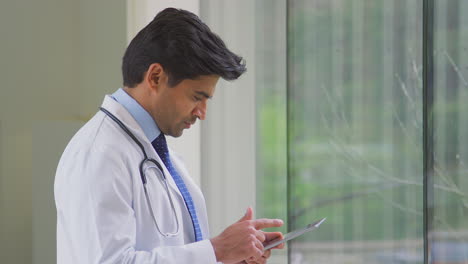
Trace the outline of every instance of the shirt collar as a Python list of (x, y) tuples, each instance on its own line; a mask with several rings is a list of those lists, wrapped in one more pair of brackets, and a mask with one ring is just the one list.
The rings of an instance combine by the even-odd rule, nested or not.
[(151, 142), (159, 136), (161, 132), (156, 123), (149, 113), (134, 99), (126, 92), (121, 88), (120, 88), (110, 96), (124, 107), (132, 116), (137, 122), (142, 129), (144, 133), (149, 140)]

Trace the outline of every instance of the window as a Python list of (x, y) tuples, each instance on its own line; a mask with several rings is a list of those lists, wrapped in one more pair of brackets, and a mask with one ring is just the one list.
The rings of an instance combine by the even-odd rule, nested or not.
[[(468, 21), (462, 14), (468, 10), (466, 1), (451, 1), (300, 0), (280, 1), (257, 1), (256, 36), (257, 141), (257, 207), (262, 216), (286, 218), (289, 230), (300, 227), (321, 217), (327, 217), (327, 221), (317, 230), (290, 243), (287, 256), (290, 263), (468, 263), (468, 150), (462, 146), (468, 145), (467, 97), (468, 93), (468, 36), (462, 28)], [(423, 20), (431, 14), (433, 27), (428, 28), (435, 38), (423, 34)], [(426, 71), (435, 82), (424, 82)], [(423, 55), (425, 45), (434, 51)], [(435, 63), (429, 73), (427, 61)], [(424, 163), (433, 160), (425, 171)], [(433, 94), (433, 99), (426, 97), (427, 92)], [(424, 134), (431, 136), (424, 142)]]
[(431, 256), (434, 263), (468, 263), (468, 152), (466, 148), (468, 144), (468, 119), (467, 115), (468, 85), (468, 35), (466, 31), (468, 20), (464, 15), (468, 10), (468, 1), (452, 0), (448, 1), (434, 1), (434, 93), (433, 109), (434, 113), (433, 138), (434, 176), (432, 190), (433, 195), (428, 202), (433, 205), (433, 210), (429, 212), (430, 243), (432, 247)]

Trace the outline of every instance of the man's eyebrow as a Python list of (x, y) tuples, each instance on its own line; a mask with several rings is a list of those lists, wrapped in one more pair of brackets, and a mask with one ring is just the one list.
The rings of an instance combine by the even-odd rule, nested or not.
[(201, 95), (208, 99), (211, 99), (213, 97), (211, 96), (210, 96), (206, 93), (202, 91), (196, 91), (196, 93)]

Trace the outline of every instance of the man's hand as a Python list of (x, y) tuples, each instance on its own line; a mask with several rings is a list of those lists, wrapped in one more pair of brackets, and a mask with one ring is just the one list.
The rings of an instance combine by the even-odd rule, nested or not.
[[(262, 257), (258, 259), (255, 259), (251, 258), (240, 263), (241, 264), (263, 264), (267, 263), (267, 259), (271, 256), (271, 250), (274, 249), (283, 249), (284, 247), (284, 243), (281, 244), (276, 246), (264, 252), (263, 253)], [(275, 240), (280, 240), (284, 238), (282, 233), (280, 232), (263, 232), (265, 236), (265, 240), (263, 243), (264, 246)]]
[[(250, 259), (253, 260), (261, 260), (266, 252), (263, 252), (263, 242), (272, 237), (271, 233), (278, 233), (274, 232), (268, 233), (260, 230), (264, 228), (277, 227), (283, 226), (283, 221), (278, 219), (259, 219), (253, 220), (253, 210), (249, 207), (245, 215), (237, 222), (227, 228), (218, 236), (210, 239), (214, 249), (217, 261), (227, 264), (232, 263), (238, 263), (241, 261)], [(268, 258), (270, 253), (269, 252), (267, 256)]]

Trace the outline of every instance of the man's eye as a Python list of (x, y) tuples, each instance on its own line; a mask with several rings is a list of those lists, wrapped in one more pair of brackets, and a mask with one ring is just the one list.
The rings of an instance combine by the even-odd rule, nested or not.
[(200, 101), (202, 99), (196, 96), (194, 96), (194, 100), (196, 101)]

